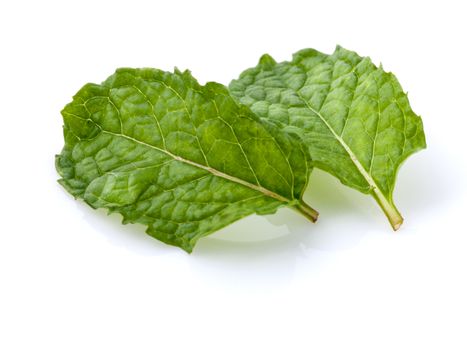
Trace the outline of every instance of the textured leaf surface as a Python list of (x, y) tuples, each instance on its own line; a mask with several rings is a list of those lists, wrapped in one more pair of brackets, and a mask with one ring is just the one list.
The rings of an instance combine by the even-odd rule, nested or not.
[(280, 206), (291, 206), (312, 219), (316, 219), (316, 212), (301, 201), (310, 170), (308, 153), (299, 140), (281, 131), (270, 122), (264, 123), (247, 107), (239, 105), (222, 85), (211, 83), (201, 87), (188, 72), (169, 73), (154, 69), (120, 69), (100, 85), (86, 84), (63, 110), (65, 146), (62, 152), (56, 159), (56, 166), (61, 178), (60, 182), (71, 194), (82, 199), (94, 208), (105, 208), (122, 214), (125, 222), (135, 222), (147, 225), (147, 233), (164, 242), (178, 246), (190, 252), (198, 239), (238, 219), (253, 213), (264, 214), (274, 213)]
[(426, 147), (421, 118), (412, 111), (407, 98), (395, 76), (378, 68), (367, 58), (363, 58), (352, 52), (338, 46), (332, 55), (327, 55), (312, 49), (303, 50), (295, 54), (291, 62), (276, 63), (269, 55), (264, 55), (257, 66), (243, 72), (238, 80), (234, 80), (230, 85), (230, 91), (240, 102), (249, 106), (256, 114), (262, 118), (279, 122), (284, 129), (298, 134), (307, 146), (315, 166), (331, 173), (343, 183), (364, 193), (371, 193), (383, 209), (395, 230), (402, 224), (402, 218), (394, 205), (392, 197), (397, 171), (401, 163), (411, 154)]

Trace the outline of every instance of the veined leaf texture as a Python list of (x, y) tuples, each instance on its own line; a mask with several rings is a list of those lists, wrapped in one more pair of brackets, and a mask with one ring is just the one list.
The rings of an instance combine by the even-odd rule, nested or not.
[(344, 184), (374, 197), (396, 231), (404, 220), (392, 200), (398, 168), (407, 157), (426, 146), (421, 118), (412, 111), (407, 97), (395, 76), (374, 65), (370, 59), (338, 46), (331, 56), (310, 48), (297, 52), (291, 61), (278, 63), (270, 55), (263, 55), (257, 66), (246, 70), (228, 88), (213, 82), (201, 86), (188, 71), (171, 73), (151, 68), (135, 69), (121, 68), (101, 84), (86, 84), (63, 110), (65, 145), (60, 155), (56, 155), (56, 166), (61, 178), (59, 182), (74, 196), (82, 199), (93, 208), (103, 208), (122, 214), (124, 223), (140, 223), (147, 226), (147, 234), (191, 253), (198, 239), (250, 214), (273, 214), (279, 207), (289, 206), (314, 222), (319, 214), (302, 199), (313, 166), (333, 174)]
[(251, 107), (252, 111), (264, 120), (273, 120), (279, 123), (284, 130), (300, 135), (313, 160), (313, 165), (334, 175), (344, 184), (374, 197), (388, 218), (393, 228), (398, 229), (403, 220), (393, 201), (393, 192), (398, 168), (407, 157), (426, 146), (421, 118), (412, 111), (407, 97), (395, 76), (374, 65), (370, 59), (338, 46), (333, 54), (328, 55), (312, 49), (305, 49), (294, 54), (292, 61), (277, 63), (270, 55), (264, 55), (257, 66), (246, 70), (229, 87), (232, 94), (238, 101)]
[(106, 208), (123, 216), (125, 222), (146, 224), (148, 234), (166, 243), (178, 246), (190, 253), (198, 239), (252, 213), (272, 214), (281, 206), (290, 206), (315, 221), (318, 214), (301, 200), (311, 169), (308, 153), (298, 137), (283, 132), (271, 122), (260, 120), (248, 107), (238, 104), (230, 95), (226, 87), (216, 83), (209, 83), (201, 87), (188, 71), (171, 73), (149, 68), (145, 69), (120, 69), (102, 84), (86, 84), (63, 110), (65, 146), (62, 152), (56, 159), (56, 166), (61, 177), (59, 181), (69, 192), (95, 208)]

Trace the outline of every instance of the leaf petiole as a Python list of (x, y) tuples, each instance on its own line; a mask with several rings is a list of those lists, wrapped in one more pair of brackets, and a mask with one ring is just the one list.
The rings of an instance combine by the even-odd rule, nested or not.
[(393, 203), (386, 199), (382, 192), (376, 187), (371, 193), (385, 214), (389, 221), (394, 231), (397, 231), (403, 223), (403, 218)]
[(299, 200), (296, 205), (292, 207), (293, 209), (297, 211), (303, 215), (308, 219), (313, 222), (316, 222), (318, 218), (319, 214), (316, 210), (312, 208), (302, 200)]

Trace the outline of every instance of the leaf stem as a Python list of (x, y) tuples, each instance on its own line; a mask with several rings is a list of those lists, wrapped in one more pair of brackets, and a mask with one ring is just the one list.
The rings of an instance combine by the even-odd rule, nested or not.
[(403, 223), (403, 218), (400, 213), (392, 202), (385, 198), (385, 197), (379, 188), (375, 188), (371, 193), (385, 214), (389, 221), (394, 231), (397, 231)]
[(316, 222), (318, 218), (319, 213), (315, 210), (312, 208), (302, 200), (300, 200), (297, 204), (293, 206), (293, 210), (294, 209), (303, 215), (308, 219), (313, 222)]

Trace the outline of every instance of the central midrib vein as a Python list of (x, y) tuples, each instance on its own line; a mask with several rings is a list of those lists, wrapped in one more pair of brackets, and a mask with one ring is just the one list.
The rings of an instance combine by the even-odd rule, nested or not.
[(319, 111), (315, 110), (301, 94), (298, 90), (296, 92), (298, 96), (313, 113), (315, 113), (326, 126), (335, 138), (344, 149), (346, 151), (354, 165), (370, 186), (370, 193), (372, 193), (388, 218), (394, 230), (398, 229), (402, 223), (403, 219), (391, 201), (386, 198), (383, 193), (369, 173), (366, 170), (353, 152), (343, 139), (339, 136)]
[(375, 182), (371, 176), (366, 170), (353, 152), (343, 139), (339, 136), (331, 126), (321, 114), (321, 113), (313, 108), (303, 97), (298, 91), (297, 93), (299, 97), (313, 113), (315, 113), (326, 126), (330, 131), (334, 137), (340, 144), (348, 154), (354, 164), (358, 170), (368, 183), (372, 189), (379, 189)]
[(115, 133), (105, 130), (101, 129), (102, 133), (124, 138), (131, 141), (153, 149), (163, 153), (171, 157), (176, 160), (199, 168), (207, 171), (214, 175), (242, 185), (249, 188), (262, 193), (265, 195), (280, 201), (288, 203), (292, 201), (292, 200), (280, 195), (265, 188), (261, 186), (255, 185), (244, 180), (231, 175), (225, 173), (213, 168), (203, 165), (181, 157), (174, 154), (166, 150), (150, 144), (141, 141), (129, 136), (122, 134)]

